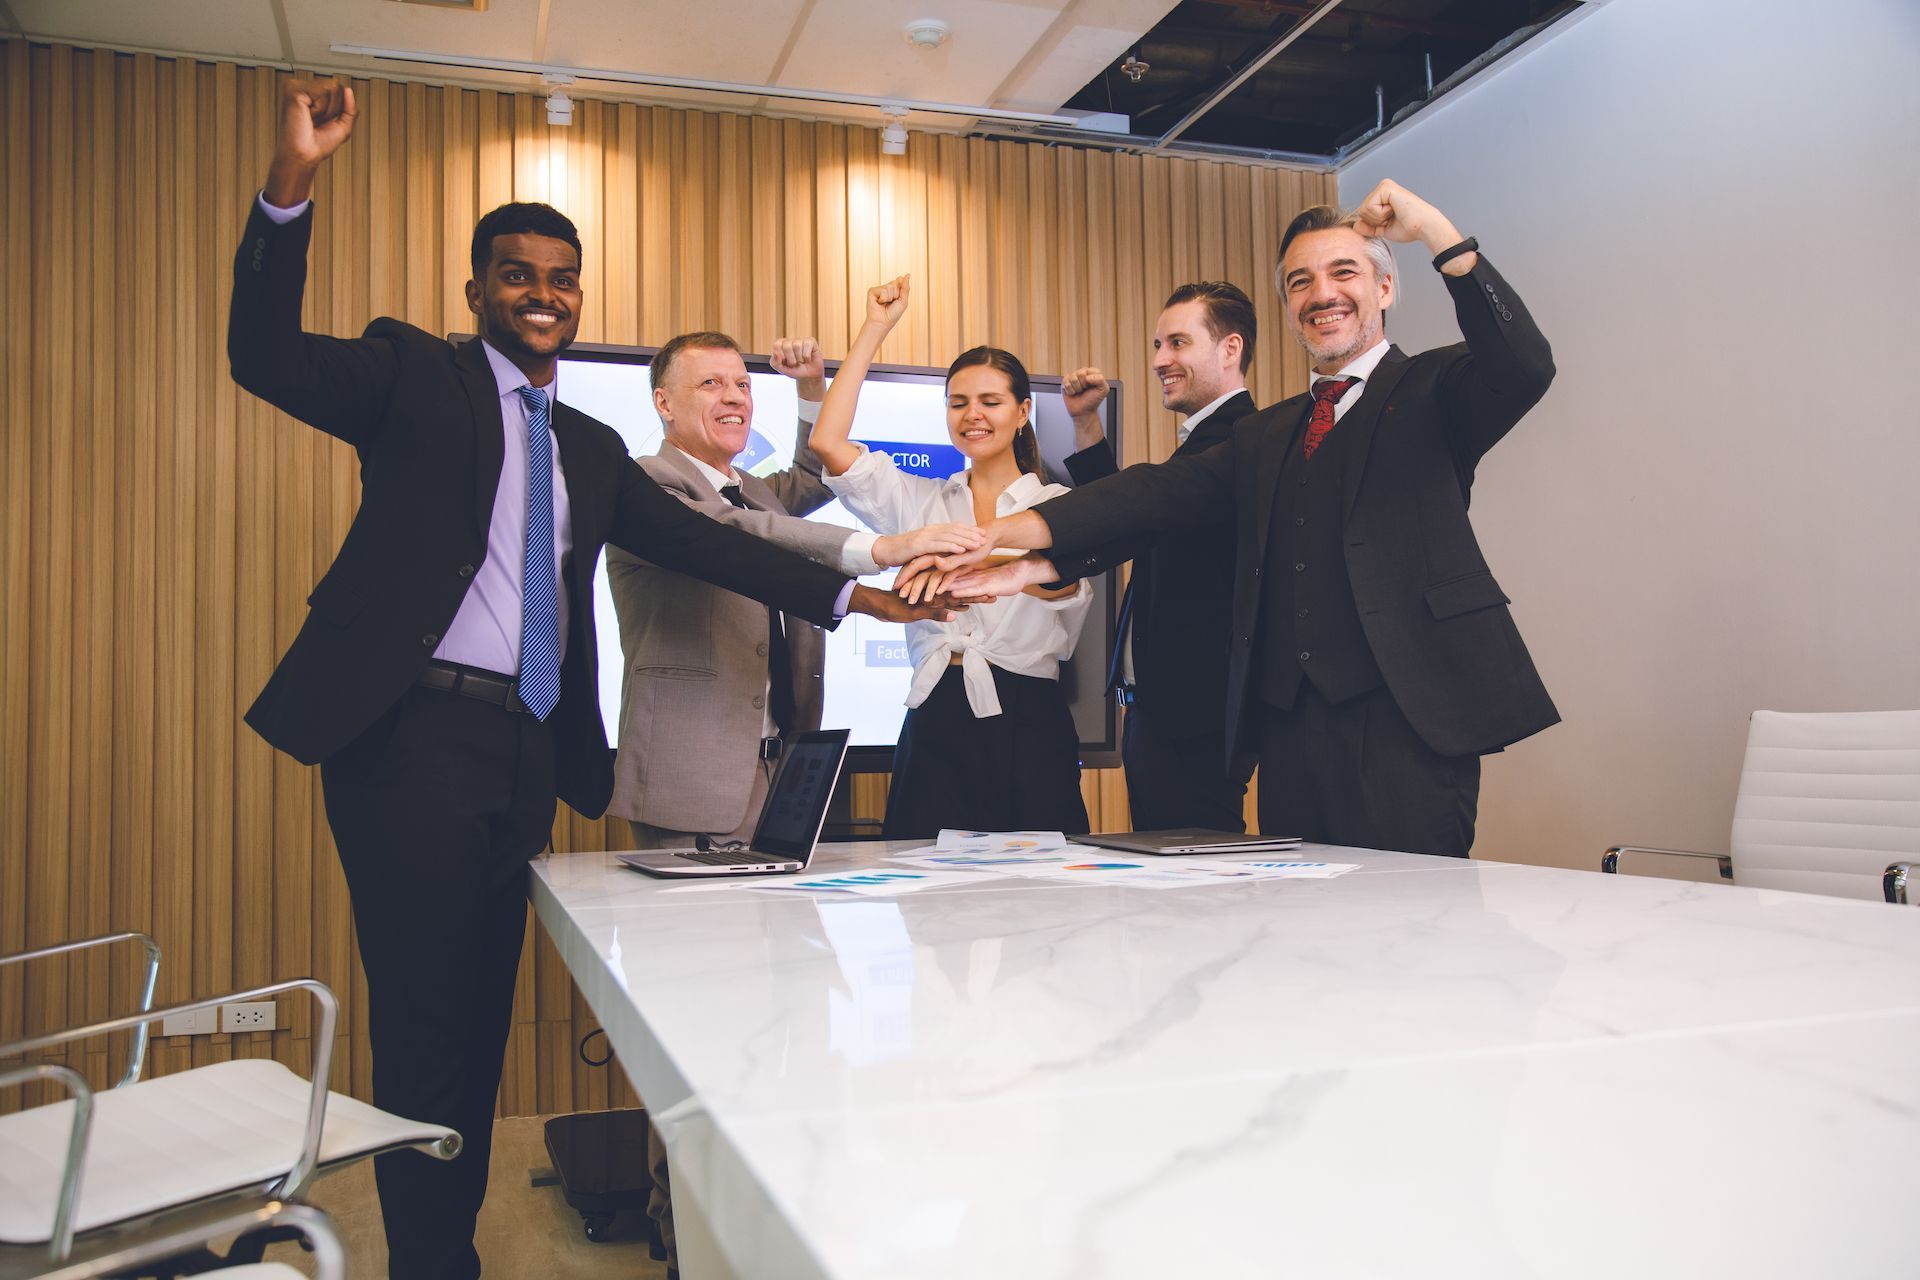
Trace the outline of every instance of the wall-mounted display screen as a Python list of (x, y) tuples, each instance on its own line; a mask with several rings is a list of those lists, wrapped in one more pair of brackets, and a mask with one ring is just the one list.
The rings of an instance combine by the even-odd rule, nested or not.
[[(902, 626), (855, 615), (827, 634), (823, 727), (851, 729), (850, 769), (887, 769), (901, 724), (912, 672)], [(852, 435), (871, 448), (888, 451), (903, 470), (942, 479), (963, 469), (964, 459), (947, 434), (944, 369), (876, 365), (863, 389)], [(654, 349), (577, 344), (560, 359), (558, 398), (617, 429), (636, 458), (659, 451), (664, 431), (654, 408), (647, 369)], [(1083, 763), (1094, 768), (1117, 765), (1117, 717), (1103, 687), (1117, 600), (1117, 574), (1095, 582), (1096, 599), (1073, 659), (1063, 665), (1062, 676), (1081, 737)], [(797, 384), (772, 370), (766, 356), (748, 355), (754, 409), (748, 449), (735, 461), (736, 469), (765, 475), (790, 466), (798, 434)], [(624, 661), (603, 559), (595, 573), (601, 707), (610, 742), (616, 742)], [(1035, 426), (1050, 479), (1071, 486), (1063, 460), (1076, 449), (1072, 425), (1060, 396), (1061, 377), (1032, 377)], [(808, 515), (812, 520), (862, 527), (837, 501)], [(1115, 445), (1121, 389), (1117, 382), (1101, 411)], [(892, 579), (891, 571), (864, 581), (885, 588)]]

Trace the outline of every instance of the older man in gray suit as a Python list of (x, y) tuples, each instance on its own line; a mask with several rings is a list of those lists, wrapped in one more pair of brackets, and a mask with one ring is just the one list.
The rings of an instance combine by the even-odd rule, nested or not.
[[(750, 839), (785, 734), (819, 728), (822, 711), (823, 634), (818, 626), (610, 547), (607, 564), (626, 662), (615, 788), (609, 811), (629, 818), (639, 847), (685, 845), (698, 833), (729, 841)], [(660, 450), (639, 462), (663, 489), (704, 513), (855, 577), (902, 564), (920, 554), (977, 545), (980, 535), (972, 526), (940, 525), (889, 538), (798, 518), (833, 501), (805, 439), (825, 390), (824, 361), (814, 339), (783, 339), (775, 344), (774, 366), (798, 381), (801, 423), (793, 466), (764, 478), (734, 470), (733, 461), (746, 447), (754, 413), (749, 378), (738, 344), (722, 333), (703, 332), (676, 336), (660, 349), (650, 368), (655, 407), (666, 429)]]

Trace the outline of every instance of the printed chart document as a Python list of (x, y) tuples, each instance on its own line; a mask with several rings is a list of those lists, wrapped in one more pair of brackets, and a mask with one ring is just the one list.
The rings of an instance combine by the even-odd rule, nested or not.
[(870, 897), (896, 896), (936, 886), (975, 882), (986, 878), (976, 873), (931, 869), (895, 867), (875, 867), (781, 879), (777, 882), (752, 880), (737, 882), (741, 887), (763, 892), (800, 893), (831, 893)]

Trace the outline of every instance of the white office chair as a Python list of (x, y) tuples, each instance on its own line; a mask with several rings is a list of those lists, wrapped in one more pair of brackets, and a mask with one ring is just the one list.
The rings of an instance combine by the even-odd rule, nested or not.
[[(159, 962), (158, 946), (145, 934), (123, 933), (0, 958), (3, 966), (127, 940), (146, 945), (148, 965), (140, 1012), (0, 1045), (0, 1060), (111, 1032), (134, 1031), (132, 1062), (116, 1086), (95, 1095), (75, 1070), (52, 1062), (31, 1064), (0, 1074), (0, 1086), (36, 1079), (60, 1081), (71, 1098), (0, 1117), (0, 1280), (83, 1262), (139, 1242), (174, 1220), (182, 1206), (235, 1210), (267, 1200), (296, 1201), (315, 1175), (387, 1151), (412, 1147), (446, 1160), (460, 1152), (461, 1136), (447, 1127), (413, 1122), (326, 1089), (339, 1006), (328, 987), (312, 979), (298, 979), (158, 1009), (150, 1008)], [(271, 1059), (235, 1059), (141, 1081), (147, 1026), (161, 1018), (235, 1001), (263, 999), (304, 989), (318, 1002), (311, 1083)]]
[(1907, 872), (1920, 851), (1920, 711), (1833, 713), (1787, 713), (1756, 710), (1751, 719), (1728, 855), (1621, 844), (1605, 850), (1601, 870), (1617, 873), (1621, 854), (1643, 854), (1714, 859), (1722, 878), (1753, 886), (1905, 903)]
[[(302, 1238), (313, 1257), (313, 1280), (345, 1280), (345, 1251), (329, 1218), (313, 1206), (271, 1200), (238, 1212), (228, 1209), (211, 1214), (187, 1215), (184, 1220), (155, 1232), (136, 1242), (39, 1274), (34, 1280), (101, 1280), (133, 1274), (206, 1249), (224, 1239), (264, 1231), (289, 1232)], [(209, 1272), (219, 1280), (306, 1280), (301, 1271), (285, 1263), (246, 1263)]]

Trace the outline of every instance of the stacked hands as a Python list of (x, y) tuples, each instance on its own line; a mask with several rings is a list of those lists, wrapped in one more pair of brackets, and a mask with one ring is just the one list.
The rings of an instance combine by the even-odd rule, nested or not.
[(916, 534), (930, 533), (935, 529), (961, 528), (976, 536), (970, 545), (943, 552), (929, 550), (904, 563), (896, 576), (892, 589), (907, 603), (959, 608), (1017, 594), (1029, 588), (1055, 582), (1059, 576), (1052, 562), (1036, 553), (1013, 550), (998, 546), (993, 533), (1001, 522), (995, 521), (983, 529), (964, 526), (932, 526)]

